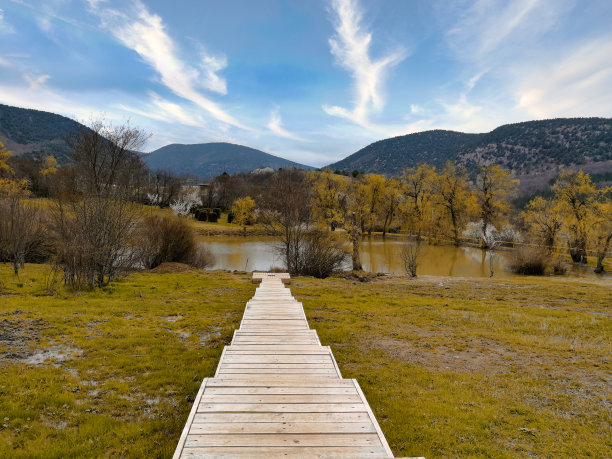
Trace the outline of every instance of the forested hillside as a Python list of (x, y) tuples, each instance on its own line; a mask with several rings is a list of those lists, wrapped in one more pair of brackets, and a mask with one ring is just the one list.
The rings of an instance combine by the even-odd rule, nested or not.
[(449, 160), (472, 171), (479, 165), (495, 163), (511, 170), (528, 184), (538, 177), (539, 182), (544, 185), (560, 171), (566, 168), (578, 168), (597, 173), (612, 172), (612, 118), (574, 118), (532, 121), (502, 126), (488, 133), (480, 134), (468, 134), (452, 131), (436, 130), (417, 133), (378, 141), (342, 160), (329, 166), (333, 170), (343, 170), (349, 172), (356, 170), (369, 173), (381, 173), (391, 175), (400, 175), (405, 167), (413, 167), (421, 163), (428, 163), (440, 168)]
[(0, 104), (0, 139), (10, 151), (19, 156), (41, 157), (47, 155), (52, 155), (61, 163), (65, 162), (70, 155), (71, 151), (66, 141), (67, 137), (85, 126), (69, 118), (52, 113), (9, 106)]

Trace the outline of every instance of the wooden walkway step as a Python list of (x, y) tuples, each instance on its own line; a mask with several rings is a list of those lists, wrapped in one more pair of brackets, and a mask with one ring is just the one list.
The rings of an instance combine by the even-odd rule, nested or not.
[(260, 283), (253, 298), (246, 305), (245, 312), (239, 329), (235, 331), (231, 345), (224, 349), (215, 376), (203, 380), (173, 458), (199, 457), (233, 458), (318, 457), (340, 458), (394, 457), (356, 379), (343, 379), (330, 348), (321, 344), (315, 330), (310, 329), (302, 306), (284, 285), (290, 280), (287, 274), (254, 273), (253, 280)]

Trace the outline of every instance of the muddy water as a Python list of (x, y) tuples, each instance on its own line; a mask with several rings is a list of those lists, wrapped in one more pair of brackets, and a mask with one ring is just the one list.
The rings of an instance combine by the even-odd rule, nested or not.
[[(274, 238), (260, 237), (254, 238), (226, 237), (202, 238), (203, 243), (212, 250), (216, 258), (216, 264), (210, 269), (222, 269), (251, 271), (256, 270), (268, 270), (273, 267), (283, 267), (282, 259), (277, 250), (278, 243)], [(443, 246), (424, 246), (418, 273), (422, 274), (443, 276), (488, 277), (490, 260), (486, 253), (476, 248)], [(404, 273), (401, 251), (406, 241), (394, 239), (365, 238), (361, 246), (361, 257), (364, 270), (373, 272)], [(505, 255), (497, 252), (493, 257), (493, 267), (496, 276), (508, 276)], [(345, 267), (350, 270), (350, 263)]]
[[(278, 244), (276, 239), (269, 237), (212, 237), (201, 239), (204, 244), (212, 250), (216, 258), (216, 263), (210, 269), (221, 269), (250, 271), (261, 270), (266, 271), (274, 267), (283, 268), (283, 261), (277, 250)], [(477, 248), (446, 246), (424, 246), (418, 271), (422, 275), (472, 277), (490, 277), (490, 263), (489, 254)], [(385, 239), (372, 237), (364, 239), (361, 245), (361, 257), (364, 271), (391, 273), (405, 273), (401, 256), (402, 247), (409, 242), (404, 240), (391, 238)], [(496, 278), (513, 276), (507, 269), (507, 253), (497, 251), (493, 256), (493, 268)], [(576, 267), (568, 272), (571, 277), (595, 277), (591, 268)], [(350, 270), (350, 259), (345, 268)]]

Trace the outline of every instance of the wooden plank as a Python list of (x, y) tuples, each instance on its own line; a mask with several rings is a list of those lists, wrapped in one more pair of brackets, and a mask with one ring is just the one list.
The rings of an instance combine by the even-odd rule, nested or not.
[(294, 363), (310, 363), (308, 364), (324, 363), (333, 365), (331, 358), (328, 354), (253, 354), (249, 353), (233, 354), (226, 352), (223, 362), (225, 364), (231, 364), (254, 363), (260, 364), (267, 363), (281, 363), (285, 364)]
[(221, 366), (217, 374), (220, 377), (224, 377), (224, 375), (237, 374), (241, 374), (245, 375), (252, 374), (268, 374), (272, 375), (281, 374), (291, 374), (318, 375), (325, 374), (337, 376), (335, 369), (329, 368), (274, 368), (270, 369), (266, 368), (242, 368), (236, 369), (230, 368), (226, 369)]
[(280, 422), (253, 422), (249, 423), (225, 422), (223, 423), (194, 423), (191, 428), (190, 433), (194, 435), (211, 434), (258, 434), (267, 433), (271, 434), (296, 433), (317, 433), (321, 434), (328, 433), (377, 433), (371, 422)]
[(229, 395), (211, 394), (205, 392), (201, 399), (201, 403), (211, 404), (213, 403), (236, 404), (266, 404), (270, 403), (277, 404), (294, 404), (298, 403), (323, 404), (337, 404), (350, 403), (354, 404), (362, 402), (358, 394), (352, 394), (329, 395), (325, 394), (307, 395), (296, 394), (288, 395), (264, 394), (247, 394), (239, 395), (233, 394)]
[(200, 403), (198, 407), (198, 413), (203, 412), (297, 412), (317, 412), (321, 413), (368, 412), (362, 403), (330, 404), (320, 403), (302, 404), (280, 403), (276, 404), (272, 403), (260, 404), (262, 403), (244, 403), (240, 404), (224, 403)]
[(174, 454), (172, 459), (179, 459), (184, 448), (185, 443), (197, 412), (199, 404), (207, 383), (207, 379), (205, 378), (202, 383), (197, 394), (189, 414), (180, 438)]
[(312, 378), (286, 376), (282, 377), (276, 377), (272, 379), (267, 376), (263, 377), (248, 377), (241, 381), (233, 380), (228, 380), (221, 378), (212, 378), (207, 381), (207, 387), (298, 387), (350, 387), (354, 389), (354, 385), (352, 380), (344, 379), (330, 379), (324, 380), (319, 377), (310, 377)]
[(257, 446), (248, 448), (234, 447), (201, 447), (185, 448), (183, 457), (212, 457), (220, 459), (241, 457), (259, 459), (296, 457), (305, 458), (376, 458), (385, 457), (385, 453), (384, 449), (374, 446), (354, 447), (356, 446), (339, 447), (262, 447)]
[(358, 394), (352, 387), (321, 387), (299, 386), (282, 386), (262, 387), (244, 386), (242, 387), (209, 387), (205, 390), (207, 395), (214, 394), (225, 395), (234, 394), (238, 395), (247, 394), (261, 394), (294, 395), (316, 395), (318, 394), (325, 395)]
[(189, 435), (186, 440), (185, 447), (222, 446), (242, 447), (253, 446), (289, 447), (306, 446), (310, 447), (343, 446), (381, 446), (380, 441), (377, 435), (368, 433), (358, 434), (299, 434), (259, 434), (255, 435), (241, 434), (233, 434)]
[(224, 371), (246, 369), (287, 370), (287, 369), (316, 370), (324, 369), (327, 370), (336, 370), (332, 362), (327, 363), (259, 363), (255, 362), (251, 363), (234, 363), (222, 362), (219, 367)]
[(370, 422), (370, 418), (366, 412), (329, 412), (317, 413), (309, 412), (299, 413), (293, 412), (239, 413), (199, 412), (194, 417), (193, 423), (234, 423), (238, 424), (247, 423), (285, 423), (289, 422), (304, 423), (321, 423), (325, 422), (350, 423), (357, 423)]
[(389, 457), (393, 457), (393, 454), (379, 425), (359, 385), (356, 379), (353, 379), (353, 382), (362, 400), (363, 405), (366, 407), (368, 414), (377, 432), (377, 434), (384, 449), (388, 456)]

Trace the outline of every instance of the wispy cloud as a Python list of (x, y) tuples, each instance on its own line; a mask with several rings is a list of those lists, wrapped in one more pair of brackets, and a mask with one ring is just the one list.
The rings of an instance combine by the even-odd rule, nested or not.
[(30, 90), (31, 89), (37, 89), (43, 87), (47, 81), (50, 77), (51, 76), (46, 74), (44, 75), (34, 75), (26, 74), (25, 73), (24, 78), (28, 84)]
[(90, 1), (91, 11), (101, 18), (102, 23), (122, 44), (138, 53), (144, 61), (152, 67), (159, 75), (162, 83), (176, 95), (192, 102), (218, 120), (233, 126), (248, 130), (249, 129), (228, 113), (218, 104), (200, 92), (197, 88), (201, 87), (222, 94), (227, 92), (226, 81), (216, 73), (226, 66), (226, 59), (203, 54), (200, 69), (184, 63), (180, 58), (176, 44), (167, 33), (161, 17), (150, 13), (140, 0), (134, 0), (126, 11), (119, 11), (105, 7), (104, 3), (97, 1)]
[(269, 130), (279, 136), (286, 138), (301, 141), (306, 140), (286, 130), (282, 125), (282, 120), (279, 112), (279, 108), (275, 107), (271, 112), (270, 116), (270, 120), (267, 126)]
[[(612, 33), (591, 31), (576, 40), (565, 32), (581, 4), (574, 0), (520, 0), (509, 2), (502, 0), (478, 0), (453, 17), (445, 35), (450, 49), (462, 67), (463, 91), (457, 96), (436, 100), (438, 109), (431, 117), (432, 124), (437, 125), (442, 121), (450, 122), (450, 128), (470, 128), (481, 131), (500, 124), (524, 119), (581, 116), (609, 116), (612, 111), (612, 97), (609, 90), (612, 80)], [(496, 89), (487, 91), (483, 81)], [(470, 79), (464, 75), (473, 75)]]
[(323, 105), (323, 109), (330, 115), (346, 118), (364, 127), (371, 127), (369, 116), (372, 111), (379, 111), (385, 106), (384, 89), (384, 81), (388, 70), (403, 60), (406, 54), (403, 49), (395, 50), (378, 59), (370, 58), (370, 47), (372, 40), (372, 34), (361, 24), (362, 15), (356, 0), (332, 0), (332, 8), (337, 16), (335, 27), (336, 35), (329, 40), (331, 51), (340, 65), (350, 72), (354, 81), (355, 99), (353, 109), (348, 109), (343, 107)]
[[(612, 34), (586, 43), (574, 49), (564, 58), (558, 61), (550, 62), (538, 69), (517, 67), (514, 72), (518, 82), (515, 92), (518, 99), (518, 106), (525, 109), (533, 116), (540, 118), (556, 116), (610, 116), (612, 112), (612, 94), (610, 90), (612, 83)], [(529, 78), (524, 77), (525, 73), (529, 73)]]
[(137, 115), (172, 124), (177, 122), (184, 125), (201, 128), (206, 124), (205, 121), (195, 114), (187, 112), (184, 107), (164, 99), (159, 95), (153, 91), (149, 91), (150, 103), (136, 107), (123, 104), (116, 105), (120, 109)]
[(0, 34), (8, 34), (15, 33), (15, 30), (12, 25), (7, 22), (4, 17), (4, 10), (0, 8)]

